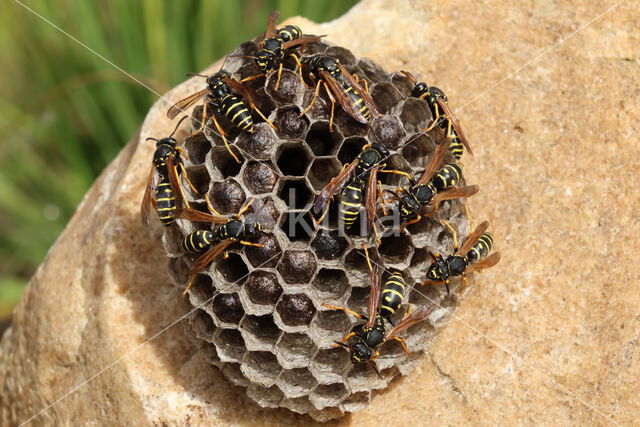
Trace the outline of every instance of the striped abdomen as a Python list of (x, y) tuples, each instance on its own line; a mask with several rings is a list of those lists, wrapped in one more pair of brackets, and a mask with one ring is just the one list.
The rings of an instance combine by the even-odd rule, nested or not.
[(397, 309), (401, 306), (403, 299), (405, 287), (405, 283), (402, 274), (398, 271), (394, 271), (385, 282), (381, 295), (380, 310), (380, 315), (383, 317), (389, 317), (393, 315)]
[(363, 98), (358, 91), (349, 84), (343, 82), (343, 93), (350, 98), (355, 107), (362, 115), (367, 121), (371, 119), (371, 112), (367, 104), (365, 103)]
[(451, 133), (450, 137), (451, 141), (450, 143), (449, 150), (457, 160), (461, 160), (464, 150), (464, 146), (454, 129), (451, 129)]
[(156, 188), (155, 199), (157, 213), (159, 218), (164, 226), (169, 227), (174, 221), (173, 215), (176, 208), (176, 200), (168, 177), (161, 176), (161, 178)]
[(344, 222), (345, 229), (351, 227), (357, 218), (359, 214), (362, 203), (362, 191), (365, 184), (365, 180), (356, 180), (354, 179), (346, 186), (342, 192), (339, 208), (341, 220)]
[(221, 112), (226, 116), (233, 125), (242, 130), (245, 130), (249, 132), (253, 132), (253, 120), (250, 112), (242, 98), (231, 94), (224, 97), (221, 102), (220, 107)]
[(300, 28), (296, 26), (292, 25), (288, 25), (278, 30), (278, 35), (284, 42), (288, 42), (295, 39), (302, 37), (302, 32)]
[(433, 178), (432, 182), (438, 192), (446, 190), (451, 188), (459, 183), (462, 177), (462, 170), (460, 166), (452, 163), (453, 164), (448, 164), (442, 167)]
[(180, 246), (184, 252), (192, 254), (200, 254), (206, 252), (215, 241), (213, 232), (209, 231), (198, 230), (189, 234), (182, 239)]
[(488, 233), (484, 233), (469, 251), (466, 255), (468, 262), (471, 263), (479, 260), (487, 256), (492, 246), (493, 242), (492, 236)]

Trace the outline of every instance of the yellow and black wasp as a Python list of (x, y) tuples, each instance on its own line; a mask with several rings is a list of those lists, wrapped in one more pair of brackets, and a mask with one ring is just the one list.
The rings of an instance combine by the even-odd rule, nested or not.
[(263, 226), (252, 218), (245, 221), (240, 220), (241, 215), (247, 210), (253, 201), (249, 201), (234, 217), (230, 218), (218, 214), (206, 198), (209, 210), (215, 214), (208, 213), (188, 208), (179, 210), (177, 214), (179, 218), (185, 219), (196, 222), (203, 222), (217, 224), (213, 230), (198, 230), (189, 234), (182, 239), (180, 246), (186, 253), (201, 255), (190, 270), (190, 279), (183, 293), (184, 296), (190, 288), (196, 274), (203, 269), (218, 256), (223, 253), (226, 259), (226, 248), (236, 242), (248, 246), (264, 247), (263, 245), (250, 242), (244, 239), (256, 239), (263, 230)]
[(434, 261), (427, 270), (427, 280), (419, 283), (423, 285), (430, 284), (443, 284), (447, 287), (447, 292), (450, 293), (449, 282), (450, 277), (455, 276), (462, 276), (466, 287), (467, 281), (465, 274), (470, 272), (483, 270), (491, 267), (497, 264), (500, 259), (500, 253), (496, 252), (487, 257), (491, 249), (493, 242), (493, 237), (485, 231), (489, 228), (489, 222), (485, 221), (479, 225), (474, 230), (467, 238), (462, 246), (458, 249), (457, 233), (449, 223), (443, 220), (442, 223), (452, 231), (454, 243), (454, 254), (445, 259), (439, 254), (431, 254)]
[(299, 27), (292, 25), (288, 25), (279, 29), (274, 28), (280, 15), (278, 11), (274, 11), (268, 16), (267, 27), (263, 38), (258, 45), (259, 51), (255, 57), (251, 57), (262, 74), (256, 76), (252, 76), (242, 80), (243, 83), (269, 74), (278, 68), (278, 76), (275, 88), (278, 91), (284, 62), (287, 57), (292, 57), (296, 62), (298, 66), (298, 73), (301, 81), (303, 81), (302, 72), (302, 65), (300, 62), (298, 48), (303, 48), (309, 43), (316, 42), (325, 36), (303, 35)]
[(427, 132), (437, 125), (441, 128), (446, 130), (446, 135), (451, 141), (450, 150), (457, 160), (460, 160), (463, 154), (463, 148), (467, 150), (470, 154), (473, 154), (470, 146), (459, 121), (449, 106), (447, 97), (442, 90), (434, 86), (429, 86), (423, 82), (418, 82), (412, 74), (406, 71), (402, 71), (415, 85), (410, 96), (417, 98), (426, 100), (434, 119), (431, 125), (421, 132)]
[(176, 209), (184, 203), (188, 207), (180, 181), (180, 174), (185, 179), (195, 194), (199, 193), (188, 178), (181, 155), (182, 151), (173, 136), (180, 125), (188, 116), (184, 116), (178, 123), (169, 137), (160, 139), (150, 137), (145, 140), (156, 141), (156, 149), (153, 156), (153, 163), (150, 170), (141, 205), (141, 222), (147, 227), (150, 223), (150, 210), (154, 207), (163, 225), (167, 227), (173, 225)]
[[(334, 343), (349, 349), (352, 363), (368, 363), (380, 378), (380, 374), (374, 361), (379, 355), (380, 349), (384, 343), (390, 340), (398, 341), (408, 355), (412, 354), (403, 340), (398, 334), (409, 327), (422, 321), (430, 314), (431, 310), (423, 308), (413, 313), (409, 309), (397, 325), (393, 325), (391, 317), (402, 303), (405, 284), (400, 272), (393, 272), (386, 281), (381, 293), (381, 273), (377, 264), (372, 266), (365, 246), (365, 252), (370, 271), (371, 288), (368, 306), (368, 317), (353, 311), (345, 307), (335, 306), (323, 303), (322, 305), (328, 308), (345, 311), (366, 322), (358, 331), (352, 331), (340, 341)], [(350, 345), (345, 343), (353, 337), (358, 337), (357, 341)], [(385, 320), (393, 326), (388, 332)], [(382, 293), (382, 303), (379, 302)]]
[(305, 114), (314, 104), (323, 85), (331, 103), (331, 111), (329, 129), (333, 131), (333, 122), (335, 102), (338, 101), (346, 113), (359, 122), (365, 124), (380, 115), (374, 102), (368, 92), (367, 82), (363, 80), (365, 87), (363, 88), (356, 79), (343, 66), (338, 59), (322, 54), (318, 54), (303, 58), (303, 64), (309, 64), (311, 80), (317, 80), (314, 95), (309, 105), (301, 114)]
[(428, 215), (432, 215), (438, 210), (438, 204), (443, 201), (469, 197), (477, 193), (480, 188), (476, 185), (457, 187), (462, 178), (462, 169), (458, 164), (452, 163), (441, 166), (449, 145), (449, 140), (437, 145), (432, 157), (418, 181), (410, 180), (411, 187), (401, 187), (393, 193), (398, 200), (398, 207), (400, 218), (403, 223), (403, 227), (420, 221), (423, 210), (426, 205), (433, 204), (433, 211)]
[(226, 134), (218, 122), (215, 116), (226, 116), (233, 125), (243, 131), (253, 132), (253, 119), (245, 101), (248, 102), (250, 108), (255, 111), (274, 129), (277, 129), (258, 108), (250, 89), (234, 78), (225, 70), (221, 70), (209, 76), (193, 73), (187, 74), (206, 78), (207, 87), (179, 101), (170, 107), (166, 115), (171, 119), (199, 100), (205, 97), (201, 126), (194, 134), (200, 133), (204, 129), (207, 116), (207, 109), (209, 105), (214, 109), (214, 113), (211, 117), (227, 149), (237, 163), (241, 162), (231, 149), (226, 138)]
[[(363, 145), (362, 152), (349, 164), (344, 166), (341, 172), (331, 180), (316, 198), (313, 205), (313, 210), (316, 215), (322, 214), (316, 223), (321, 223), (329, 209), (329, 201), (341, 190), (339, 207), (340, 217), (346, 229), (350, 228), (358, 217), (361, 208), (364, 203), (368, 224), (373, 227), (377, 239), (380, 241), (375, 223), (378, 198), (382, 196), (381, 185), (377, 178), (378, 172), (393, 173), (411, 177), (403, 171), (383, 169), (390, 153), (384, 145), (377, 143)], [(367, 190), (366, 200), (362, 197), (366, 186)]]

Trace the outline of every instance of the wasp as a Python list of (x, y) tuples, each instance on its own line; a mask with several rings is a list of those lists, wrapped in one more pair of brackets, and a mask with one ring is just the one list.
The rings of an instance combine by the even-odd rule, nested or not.
[[(336, 341), (335, 344), (349, 349), (352, 363), (369, 363), (378, 376), (381, 377), (374, 361), (379, 355), (380, 349), (384, 343), (390, 340), (397, 340), (408, 355), (412, 354), (404, 341), (398, 334), (409, 327), (422, 321), (430, 314), (431, 310), (424, 308), (417, 311), (412, 314), (410, 308), (397, 325), (393, 325), (391, 317), (400, 306), (404, 296), (398, 289), (400, 283), (403, 291), (405, 286), (400, 273), (392, 273), (385, 283), (382, 291), (383, 305), (379, 305), (381, 292), (381, 273), (378, 265), (372, 266), (365, 246), (363, 246), (370, 271), (371, 288), (368, 306), (368, 317), (344, 307), (335, 306), (323, 303), (322, 305), (328, 308), (345, 311), (366, 322), (358, 332), (354, 331), (345, 336), (341, 341)], [(353, 337), (358, 337), (357, 341), (350, 345), (345, 343)], [(387, 332), (387, 323), (394, 326)]]
[(209, 105), (215, 110), (212, 119), (218, 132), (222, 138), (225, 146), (236, 162), (241, 162), (231, 149), (226, 138), (226, 134), (215, 117), (226, 116), (233, 126), (243, 131), (253, 132), (253, 119), (246, 103), (247, 101), (250, 108), (255, 111), (274, 129), (277, 129), (256, 106), (256, 102), (250, 89), (234, 78), (223, 69), (209, 76), (190, 72), (188, 76), (198, 76), (206, 78), (206, 88), (199, 91), (179, 101), (170, 107), (166, 115), (171, 119), (199, 100), (205, 98), (201, 125), (194, 135), (204, 130), (207, 113), (207, 109)]
[[(480, 188), (476, 185), (457, 187), (462, 178), (462, 169), (458, 164), (452, 163), (441, 166), (445, 155), (449, 147), (450, 140), (438, 145), (424, 171), (418, 181), (410, 180), (410, 187), (401, 187), (392, 193), (398, 200), (398, 207), (400, 218), (404, 222), (403, 228), (420, 220), (424, 206), (433, 203), (433, 211), (428, 215), (432, 215), (437, 211), (439, 203), (443, 201), (469, 197), (477, 193)], [(472, 222), (467, 210), (467, 216), (471, 224)]]
[(297, 63), (300, 80), (303, 83), (302, 70), (302, 65), (299, 59), (298, 47), (303, 49), (309, 43), (316, 42), (325, 36), (303, 35), (299, 27), (292, 25), (288, 25), (279, 29), (274, 28), (280, 15), (278, 11), (274, 11), (268, 16), (267, 27), (263, 38), (258, 45), (259, 51), (255, 57), (251, 57), (262, 74), (246, 78), (242, 80), (243, 83), (267, 75), (278, 68), (278, 76), (275, 88), (278, 90), (280, 82), (284, 62), (287, 57), (292, 57)]
[(331, 101), (331, 111), (329, 129), (333, 132), (333, 122), (335, 102), (338, 101), (346, 113), (359, 122), (365, 124), (374, 118), (380, 115), (374, 102), (368, 92), (367, 82), (363, 80), (365, 88), (360, 85), (357, 75), (352, 76), (337, 59), (323, 54), (318, 54), (303, 58), (303, 64), (308, 64), (310, 68), (310, 76), (313, 81), (317, 79), (314, 95), (309, 105), (300, 115), (304, 114), (314, 105), (322, 85)]
[(179, 218), (197, 222), (204, 222), (217, 224), (212, 231), (198, 230), (189, 234), (182, 239), (180, 246), (186, 253), (202, 255), (196, 261), (190, 272), (190, 279), (182, 295), (187, 293), (191, 286), (196, 274), (203, 269), (218, 256), (224, 253), (224, 259), (228, 256), (226, 252), (227, 247), (236, 242), (248, 246), (264, 247), (264, 245), (250, 242), (244, 239), (256, 239), (263, 230), (262, 225), (253, 219), (243, 221), (239, 218), (252, 205), (253, 199), (240, 209), (234, 217), (230, 218), (218, 214), (210, 204), (209, 199), (205, 197), (209, 210), (215, 214), (208, 213), (188, 208), (179, 210), (177, 214)]
[(500, 259), (500, 253), (496, 252), (487, 257), (491, 249), (493, 242), (493, 237), (485, 231), (489, 228), (489, 222), (485, 221), (479, 225), (467, 238), (462, 246), (458, 249), (457, 234), (454, 228), (446, 221), (442, 220), (443, 224), (453, 232), (454, 248), (454, 254), (444, 259), (441, 254), (432, 253), (433, 262), (428, 269), (426, 281), (421, 282), (422, 285), (431, 284), (445, 284), (448, 294), (450, 294), (449, 283), (450, 276), (462, 276), (466, 287), (468, 283), (465, 274), (470, 272), (483, 270), (491, 267), (497, 264)]
[[(173, 225), (176, 208), (184, 203), (188, 206), (179, 178), (181, 173), (194, 193), (199, 194), (189, 179), (182, 158), (182, 150), (173, 136), (180, 125), (188, 116), (184, 116), (178, 123), (169, 137), (160, 139), (150, 137), (145, 140), (156, 141), (156, 149), (153, 156), (153, 160), (141, 205), (141, 220), (143, 225), (148, 226), (150, 222), (150, 210), (153, 205), (162, 224), (167, 227)], [(155, 192), (152, 198), (152, 191)]]
[(437, 125), (441, 128), (446, 130), (446, 136), (451, 140), (450, 150), (456, 159), (460, 160), (463, 154), (463, 148), (473, 154), (468, 141), (463, 131), (460, 123), (448, 104), (448, 98), (442, 90), (434, 86), (429, 86), (423, 82), (418, 82), (412, 74), (403, 70), (402, 73), (410, 79), (415, 85), (410, 96), (417, 98), (426, 100), (430, 110), (434, 118), (433, 123), (428, 127), (422, 130), (422, 132), (427, 132)]
[[(379, 242), (379, 238), (375, 222), (377, 200), (381, 197), (381, 184), (377, 179), (378, 172), (393, 173), (411, 177), (406, 172), (382, 169), (386, 166), (385, 162), (391, 153), (384, 145), (377, 143), (364, 145), (360, 154), (349, 164), (344, 166), (341, 172), (333, 178), (315, 199), (313, 207), (315, 215), (322, 214), (316, 223), (321, 223), (328, 211), (330, 200), (341, 190), (339, 212), (346, 229), (352, 226), (359, 214), (361, 208), (364, 204), (368, 222), (373, 228)], [(366, 199), (364, 203), (362, 193), (367, 189)]]

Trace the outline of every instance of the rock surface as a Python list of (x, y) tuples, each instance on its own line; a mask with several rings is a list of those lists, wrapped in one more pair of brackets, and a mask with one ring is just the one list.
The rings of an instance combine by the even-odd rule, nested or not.
[[(421, 360), (416, 371), (375, 397), (368, 409), (342, 419), (341, 423), (405, 423), (426, 418), (440, 424), (631, 424), (640, 414), (640, 399), (637, 394), (640, 360), (639, 272), (636, 260), (640, 227), (637, 217), (640, 174), (637, 118), (640, 112), (639, 9), (629, 0), (589, 23), (618, 2), (555, 2), (540, 0), (532, 6), (482, 4), (466, 0), (446, 3), (366, 0), (340, 19), (320, 26), (294, 18), (308, 33), (329, 34), (328, 39), (385, 66), (386, 70), (407, 69), (446, 91), (477, 154), (464, 160), (466, 174), (482, 191), (470, 204), (477, 220), (490, 219), (502, 261), (498, 266), (476, 277), (452, 323), (437, 337), (429, 357)], [(189, 324), (179, 320), (189, 309), (167, 275), (158, 225), (151, 234), (139, 225), (138, 208), (153, 146), (140, 142), (137, 135), (99, 178), (33, 278), (0, 345), (0, 425), (17, 425), (53, 404), (33, 421), (39, 424), (178, 424), (310, 423), (309, 418), (285, 411), (258, 408), (205, 362), (206, 356), (192, 339)], [(139, 135), (161, 135), (172, 127), (163, 117), (167, 104), (161, 101), (153, 107)], [(167, 94), (170, 101), (192, 90), (198, 82), (190, 81)]]

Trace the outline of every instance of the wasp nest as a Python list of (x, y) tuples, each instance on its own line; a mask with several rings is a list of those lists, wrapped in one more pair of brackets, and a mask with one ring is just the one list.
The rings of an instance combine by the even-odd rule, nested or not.
[[(450, 233), (436, 220), (428, 217), (397, 234), (383, 237), (381, 245), (376, 248), (368, 231), (360, 231), (359, 221), (346, 233), (339, 230), (334, 200), (327, 224), (316, 225), (308, 214), (314, 198), (345, 164), (353, 161), (366, 143), (381, 142), (392, 152), (387, 168), (420, 174), (435, 149), (434, 138), (442, 138), (441, 133), (419, 134), (433, 119), (425, 101), (409, 97), (413, 84), (401, 73), (388, 74), (370, 59), (357, 60), (347, 49), (314, 42), (304, 54), (323, 52), (339, 59), (348, 70), (365, 79), (381, 116), (368, 125), (357, 123), (336, 104), (333, 133), (329, 128), (330, 103), (323, 91), (307, 114), (299, 116), (313, 98), (313, 90), (300, 82), (294, 63), (286, 65), (276, 91), (277, 73), (248, 83), (255, 92), (259, 108), (278, 129), (274, 131), (265, 121), (256, 122), (253, 133), (239, 132), (223, 118), (219, 122), (228, 134), (228, 140), (241, 159), (240, 165), (228, 154), (219, 135), (209, 130), (185, 142), (187, 173), (202, 194), (208, 194), (215, 209), (222, 214), (234, 214), (253, 198), (249, 211), (267, 229), (257, 241), (265, 247), (230, 245), (227, 258), (219, 257), (197, 275), (189, 293), (190, 304), (198, 308), (193, 318), (194, 331), (210, 350), (210, 359), (234, 385), (246, 388), (247, 395), (263, 407), (285, 407), (322, 421), (367, 407), (373, 391), (383, 389), (399, 374), (409, 374), (438, 328), (446, 323), (458, 299), (440, 286), (412, 286), (424, 279), (431, 260), (428, 252), (451, 253), (454, 245)], [(402, 308), (438, 305), (427, 320), (401, 333), (414, 356), (408, 356), (396, 341), (385, 342), (376, 360), (382, 379), (366, 364), (353, 365), (346, 349), (332, 345), (363, 322), (341, 311), (327, 309), (322, 303), (344, 306), (366, 315), (370, 286), (369, 272), (360, 243), (368, 241), (370, 257), (385, 267), (401, 270), (408, 287)], [(178, 227), (165, 231), (164, 244), (171, 257), (170, 266), (178, 286), (184, 288), (193, 259), (179, 250), (179, 240), (188, 233), (212, 226), (177, 220)], [(459, 232), (461, 242), (470, 228), (460, 201), (443, 202), (437, 216), (448, 220)], [(259, 73), (251, 59), (229, 57), (224, 68), (240, 79)], [(378, 174), (384, 185), (392, 189), (404, 183), (398, 175)], [(234, 51), (233, 55), (255, 56), (257, 45), (249, 41)], [(201, 196), (186, 194), (191, 206), (206, 211), (206, 202)], [(202, 107), (194, 108), (192, 129), (200, 128)]]

